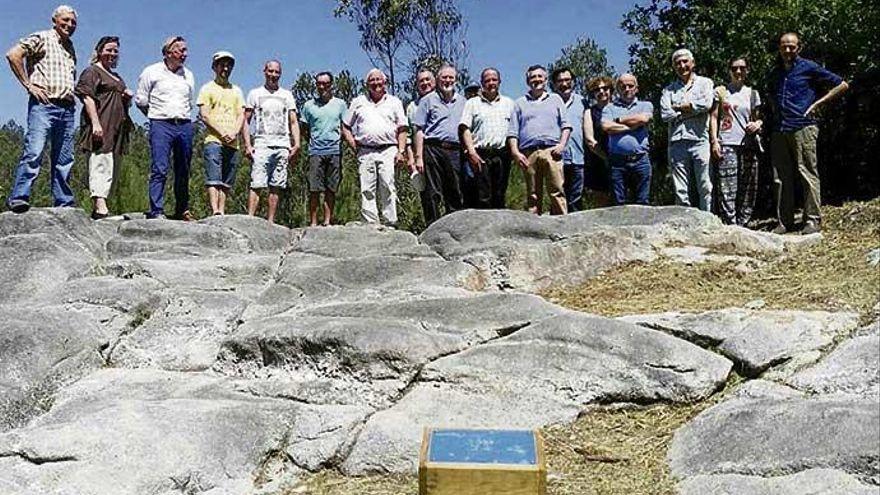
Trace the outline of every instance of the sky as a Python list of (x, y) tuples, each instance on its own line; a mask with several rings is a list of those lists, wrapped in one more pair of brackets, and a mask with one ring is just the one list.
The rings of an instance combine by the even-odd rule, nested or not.
[[(372, 64), (358, 45), (360, 36), (353, 23), (333, 17), (334, 0), (114, 0), (66, 0), (78, 11), (78, 27), (73, 37), (78, 59), (78, 72), (85, 68), (94, 45), (102, 35), (116, 35), (121, 38), (119, 72), (130, 88), (134, 88), (139, 74), (145, 66), (161, 60), (161, 44), (169, 35), (181, 35), (188, 39), (189, 57), (186, 64), (194, 72), (197, 88), (214, 77), (210, 67), (211, 54), (226, 49), (236, 55), (236, 65), (231, 80), (245, 91), (263, 84), (262, 67), (265, 60), (277, 57), (283, 64), (282, 84), (288, 88), (300, 73), (327, 70), (335, 72), (347, 69), (362, 77)], [(610, 63), (619, 71), (627, 68), (629, 38), (618, 28), (623, 15), (633, 4), (616, 0), (460, 0), (459, 5), (467, 23), (468, 65), (473, 75), (486, 66), (498, 67), (503, 74), (502, 93), (516, 95), (525, 91), (524, 69), (531, 64), (552, 62), (561, 54), (562, 47), (574, 43), (579, 36), (592, 38), (608, 51)], [(51, 14), (60, 0), (0, 0), (0, 48), (4, 53), (25, 35), (51, 27)], [(27, 97), (23, 89), (9, 69), (6, 63), (0, 73), (0, 124), (12, 119), (23, 124), (26, 120)], [(138, 123), (144, 121), (139, 111), (133, 110), (132, 115)]]

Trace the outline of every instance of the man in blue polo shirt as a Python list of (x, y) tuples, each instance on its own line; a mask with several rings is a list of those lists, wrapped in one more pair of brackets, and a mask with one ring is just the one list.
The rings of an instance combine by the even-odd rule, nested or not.
[(463, 185), (466, 179), (465, 174), (470, 170), (462, 161), (458, 129), (466, 99), (455, 91), (457, 72), (455, 68), (445, 64), (438, 72), (437, 90), (424, 96), (419, 103), (413, 123), (417, 130), (415, 137), (415, 166), (418, 172), (425, 174), (425, 187), (421, 194), (422, 205), (426, 226), (431, 224), (442, 216), (441, 204), (446, 215), (463, 208)]
[(636, 185), (636, 204), (648, 205), (652, 170), (649, 156), (648, 125), (653, 115), (653, 106), (650, 102), (637, 100), (638, 84), (636, 77), (631, 74), (623, 74), (618, 78), (617, 85), (618, 96), (602, 110), (602, 127), (609, 137), (609, 159), (612, 190), (615, 202), (618, 206), (627, 203), (627, 181)]
[(508, 145), (515, 162), (523, 169), (526, 185), (528, 211), (537, 214), (541, 214), (543, 182), (546, 180), (550, 198), (550, 211), (552, 215), (567, 213), (567, 206), (564, 193), (564, 176), (562, 158), (573, 127), (568, 120), (565, 105), (559, 96), (546, 92), (547, 71), (543, 66), (533, 65), (527, 69), (526, 78), (530, 91), (515, 101), (508, 129)]
[[(794, 189), (795, 173), (800, 177), (804, 198), (803, 213), (804, 225), (802, 234), (810, 234), (820, 231), (820, 183), (817, 164), (816, 145), (818, 129), (814, 116), (817, 109), (836, 98), (848, 88), (848, 84), (840, 77), (814, 62), (800, 57), (801, 47), (797, 33), (787, 33), (781, 36), (779, 43), (780, 63), (771, 74), (769, 95), (773, 109), (775, 125), (771, 141), (771, 157), (774, 168), (774, 180), (777, 190), (777, 215), (779, 224), (773, 232), (781, 234), (794, 229)], [(817, 90), (820, 86), (832, 88), (824, 96), (818, 98)]]
[(564, 186), (568, 213), (575, 212), (583, 210), (584, 171), (585, 165), (584, 142), (584, 114), (588, 104), (583, 96), (574, 91), (575, 78), (571, 70), (567, 67), (561, 67), (552, 71), (551, 78), (553, 85), (554, 92), (560, 96), (565, 106), (568, 120), (572, 127), (571, 134), (563, 154)]

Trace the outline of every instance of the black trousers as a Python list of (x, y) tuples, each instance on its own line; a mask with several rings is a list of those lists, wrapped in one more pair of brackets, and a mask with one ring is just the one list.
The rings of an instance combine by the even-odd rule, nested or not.
[[(466, 207), (485, 209), (504, 209), (506, 202), (505, 198), (511, 169), (511, 157), (509, 149), (505, 148), (498, 149), (488, 148), (481, 148), (476, 151), (484, 162), (479, 171), (473, 169), (471, 188), (473, 192), (473, 203), (466, 202)], [(468, 162), (463, 165), (472, 168)]]
[(463, 205), (462, 178), (464, 174), (461, 151), (459, 150), (426, 142), (424, 148), (425, 188), (421, 193), (421, 200), (426, 226), (431, 224), (443, 215), (462, 209)]

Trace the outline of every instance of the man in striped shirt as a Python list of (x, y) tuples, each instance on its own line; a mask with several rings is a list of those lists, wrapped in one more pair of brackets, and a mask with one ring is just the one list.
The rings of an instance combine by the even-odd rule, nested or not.
[(483, 70), (481, 74), (481, 82), (482, 92), (465, 103), (460, 124), (465, 155), (474, 173), (474, 181), (476, 185), (476, 208), (504, 209), (506, 193), (510, 171), (511, 154), (506, 144), (507, 132), (514, 103), (510, 98), (499, 93), (501, 79), (499, 70), (490, 67)]
[(75, 113), (74, 90), (76, 66), (76, 56), (71, 38), (77, 27), (77, 13), (72, 7), (61, 5), (52, 13), (53, 29), (36, 32), (22, 39), (7, 52), (7, 59), (14, 75), (28, 93), (28, 127), (21, 158), (16, 168), (12, 189), (7, 200), (7, 207), (16, 213), (23, 213), (30, 208), (31, 187), (39, 172), (42, 160), (42, 154), (47, 140), (51, 141), (51, 188), (55, 206), (74, 207), (74, 196), (67, 179), (74, 162), (73, 143), (75, 124), (74, 117)]

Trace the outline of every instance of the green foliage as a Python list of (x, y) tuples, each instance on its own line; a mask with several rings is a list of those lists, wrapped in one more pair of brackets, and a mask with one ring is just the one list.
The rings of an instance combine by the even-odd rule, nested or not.
[(549, 65), (548, 70), (552, 73), (555, 69), (566, 67), (570, 69), (575, 79), (574, 85), (575, 91), (583, 95), (587, 94), (586, 84), (591, 78), (599, 76), (613, 76), (614, 68), (607, 60), (607, 51), (590, 38), (578, 38), (576, 42), (563, 48), (561, 56)]
[[(657, 102), (663, 87), (674, 79), (670, 56), (675, 49), (686, 46), (695, 53), (697, 72), (721, 84), (728, 81), (727, 61), (734, 56), (747, 56), (751, 66), (750, 83), (766, 95), (768, 74), (776, 62), (778, 39), (785, 31), (799, 32), (804, 49), (802, 55), (821, 63), (851, 82), (852, 88), (842, 100), (825, 108), (821, 128), (819, 150), (824, 199), (836, 202), (843, 199), (872, 197), (880, 192), (880, 177), (872, 159), (878, 155), (878, 100), (872, 89), (879, 83), (880, 38), (880, 6), (872, 0), (651, 0), (635, 7), (625, 15), (621, 27), (636, 40), (629, 48), (631, 67), (639, 79), (640, 98)], [(656, 164), (661, 164), (659, 177), (665, 176), (665, 126), (655, 121), (652, 131)], [(771, 178), (765, 173), (762, 183), (768, 184)], [(761, 166), (766, 172), (770, 166), (766, 162)]]

